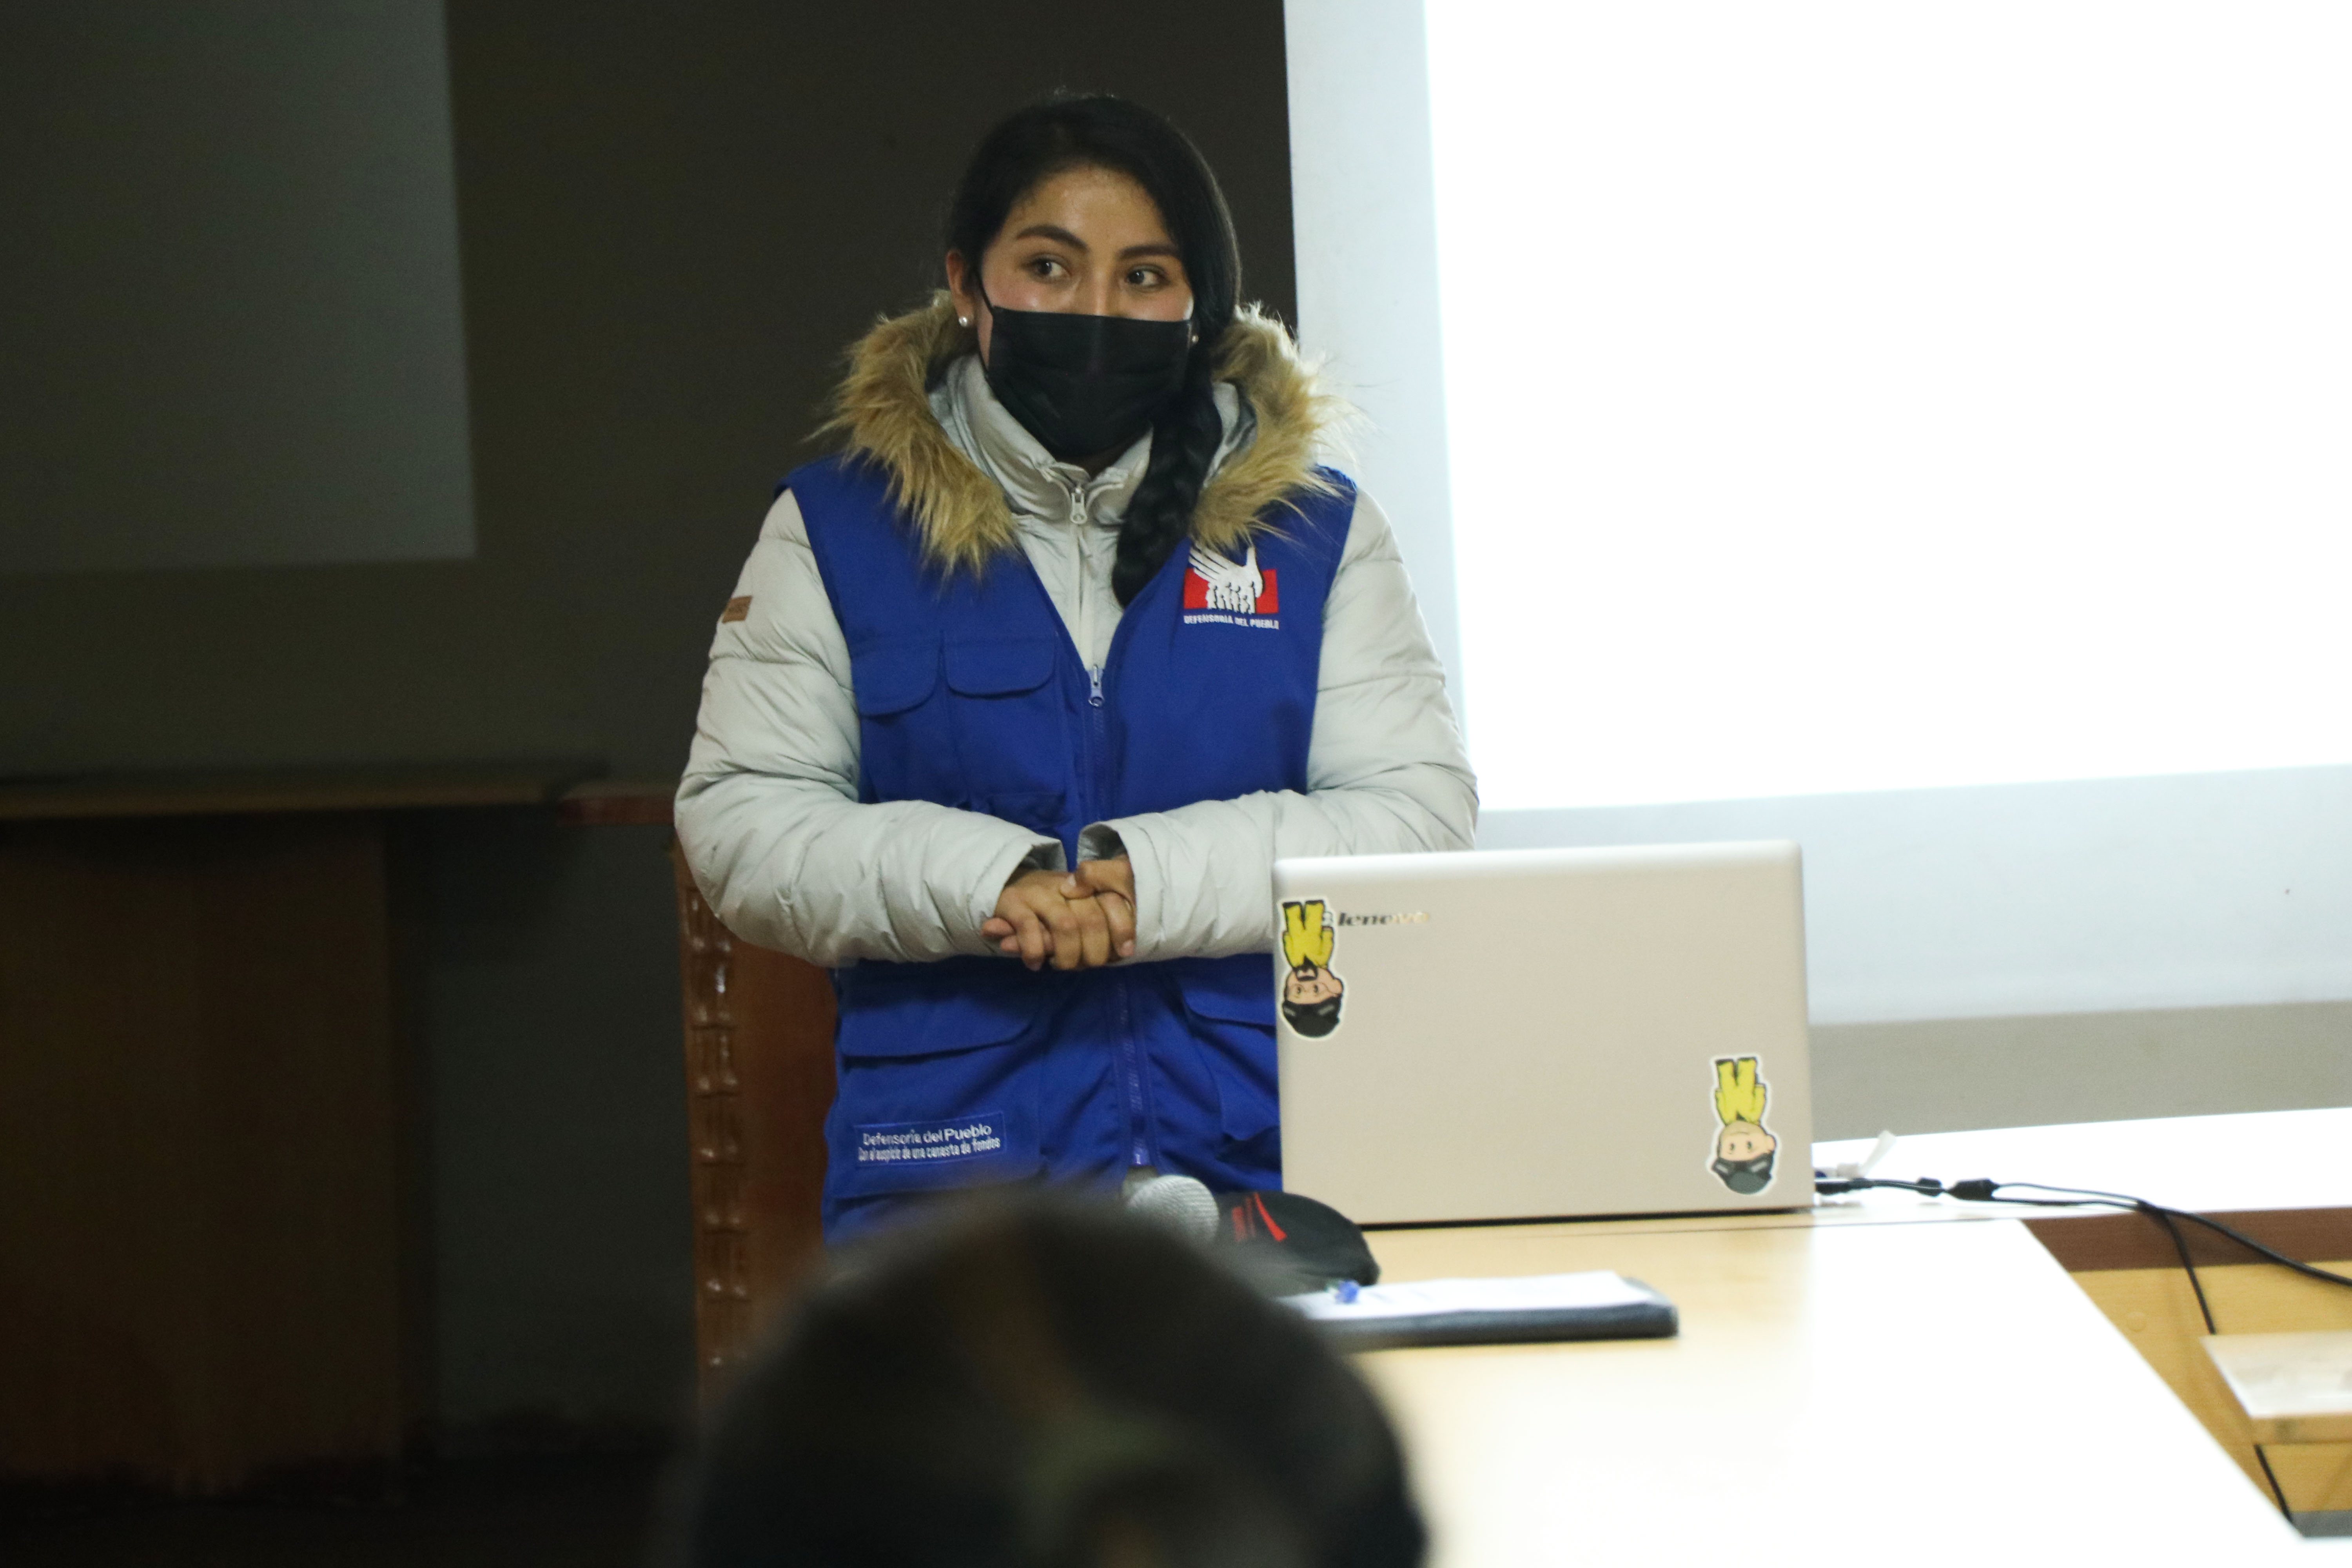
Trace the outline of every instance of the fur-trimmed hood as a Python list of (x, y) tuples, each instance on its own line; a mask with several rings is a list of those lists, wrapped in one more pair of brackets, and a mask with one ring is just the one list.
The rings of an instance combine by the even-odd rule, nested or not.
[[(928, 391), (936, 372), (959, 356), (978, 350), (975, 331), (957, 325), (952, 298), (941, 290), (923, 309), (879, 321), (851, 351), (849, 371), (837, 391), (825, 433), (844, 437), (845, 448), (882, 465), (891, 475), (891, 496), (916, 519), (929, 559), (949, 572), (978, 568), (1018, 545), (1014, 519), (998, 485), (950, 440), (932, 412)], [(1278, 503), (1331, 489), (1315, 468), (1319, 446), (1343, 414), (1343, 405), (1321, 389), (1281, 324), (1254, 306), (1244, 306), (1224, 337), (1214, 378), (1236, 384), (1255, 419), (1255, 437), (1210, 476), (1195, 506), (1191, 536), (1213, 550), (1234, 554)]]

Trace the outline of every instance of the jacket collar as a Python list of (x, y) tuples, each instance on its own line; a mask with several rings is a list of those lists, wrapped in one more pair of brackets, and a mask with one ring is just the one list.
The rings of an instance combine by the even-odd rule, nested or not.
[(976, 353), (949, 363), (928, 398), (929, 408), (951, 444), (997, 483), (1015, 518), (1025, 516), (1062, 522), (1069, 519), (1073, 496), (1083, 497), (1088, 517), (1117, 522), (1147, 468), (1153, 442), (1147, 432), (1099, 474), (1090, 477), (1081, 466), (1055, 460), (992, 395)]
[[(991, 396), (958, 395), (950, 377), (978, 379), (976, 334), (956, 325), (952, 300), (942, 290), (925, 308), (878, 322), (854, 348), (825, 431), (845, 436), (846, 449), (888, 472), (891, 498), (914, 516), (928, 559), (946, 571), (977, 570), (1018, 544), (1013, 509), (1045, 500), (1066, 507), (1067, 493), (1053, 472), (1057, 466)], [(1216, 377), (1235, 388), (1222, 457), (1196, 502), (1192, 537), (1213, 550), (1234, 554), (1255, 531), (1271, 525), (1264, 515), (1279, 503), (1333, 489), (1315, 467), (1318, 447), (1336, 424), (1342, 405), (1321, 390), (1280, 324), (1254, 307), (1244, 307), (1225, 336)], [(1149, 437), (1120, 458), (1096, 483), (1124, 468), (1117, 483), (1139, 484), (1149, 452)], [(934, 385), (950, 394), (943, 410), (930, 395)], [(961, 443), (941, 422), (964, 422)], [(993, 417), (1013, 427), (1009, 433), (993, 428)], [(998, 461), (999, 450), (1024, 460)], [(1044, 463), (1026, 460), (1024, 444)]]

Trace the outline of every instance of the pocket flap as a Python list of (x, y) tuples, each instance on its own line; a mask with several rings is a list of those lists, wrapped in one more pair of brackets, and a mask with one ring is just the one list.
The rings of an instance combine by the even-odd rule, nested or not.
[(1272, 954), (1244, 954), (1218, 960), (1179, 960), (1173, 965), (1186, 1008), (1202, 1017), (1272, 1028), (1276, 1013), (1276, 963)]
[(1014, 961), (969, 957), (928, 963), (864, 963), (839, 972), (840, 1021), (838, 1046), (843, 1055), (853, 1057), (902, 1057), (961, 1052), (1013, 1041), (1037, 1016), (1044, 1002), (1038, 979)]
[(1055, 645), (1045, 637), (951, 641), (945, 649), (946, 678), (950, 689), (964, 696), (1001, 696), (1030, 691), (1044, 684), (1054, 674)]
[(882, 641), (851, 652), (853, 692), (858, 712), (865, 717), (880, 717), (911, 709), (929, 697), (936, 685), (940, 662), (938, 643), (929, 639)]

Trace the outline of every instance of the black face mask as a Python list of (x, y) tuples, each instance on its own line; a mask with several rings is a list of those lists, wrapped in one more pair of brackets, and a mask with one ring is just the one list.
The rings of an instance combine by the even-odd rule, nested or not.
[(992, 333), (984, 368), (988, 384), (997, 398), (1056, 460), (1069, 461), (1118, 451), (1142, 435), (1183, 386), (1193, 330), (1190, 321), (1160, 321), (1118, 317), (1010, 310), (992, 305)]
[(1717, 1158), (1709, 1167), (1732, 1192), (1745, 1195), (1760, 1192), (1771, 1184), (1775, 1153), (1768, 1153), (1750, 1160), (1736, 1162)]

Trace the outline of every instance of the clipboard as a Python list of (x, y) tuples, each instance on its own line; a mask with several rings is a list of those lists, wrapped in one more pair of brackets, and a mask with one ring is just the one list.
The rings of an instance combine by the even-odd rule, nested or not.
[(1678, 1333), (1678, 1314), (1673, 1303), (1655, 1289), (1610, 1270), (1539, 1276), (1448, 1279), (1356, 1288), (1345, 1280), (1327, 1290), (1282, 1298), (1283, 1301), (1318, 1325), (1343, 1350), (1674, 1337)]

